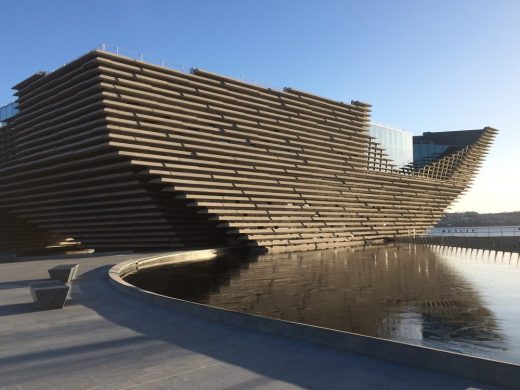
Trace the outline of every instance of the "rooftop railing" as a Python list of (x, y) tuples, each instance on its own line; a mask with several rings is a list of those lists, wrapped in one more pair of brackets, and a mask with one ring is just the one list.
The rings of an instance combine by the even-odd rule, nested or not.
[[(100, 43), (95, 49), (109, 52), (131, 58), (139, 61), (143, 61), (164, 67), (178, 70), (189, 74), (192, 68), (198, 68), (195, 66), (185, 66), (160, 57), (152, 56), (140, 52), (130, 51), (117, 46), (104, 43)], [(239, 74), (238, 76), (230, 76), (237, 80), (262, 87), (282, 91), (284, 87), (272, 87), (267, 84), (254, 79), (251, 79)]]
[(520, 226), (485, 226), (481, 227), (453, 227), (433, 228), (425, 234), (429, 236), (456, 237), (520, 237)]

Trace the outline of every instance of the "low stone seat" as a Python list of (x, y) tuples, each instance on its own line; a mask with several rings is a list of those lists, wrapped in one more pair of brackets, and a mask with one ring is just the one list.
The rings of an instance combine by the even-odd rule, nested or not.
[(59, 265), (49, 269), (48, 271), (49, 273), (50, 279), (54, 280), (58, 280), (64, 283), (68, 283), (76, 278), (77, 271), (79, 266), (78, 264), (66, 264), (62, 265)]
[(37, 305), (39, 310), (46, 310), (59, 309), (63, 308), (70, 288), (67, 284), (57, 280), (52, 280), (48, 281), (31, 283), (29, 286), (33, 300)]

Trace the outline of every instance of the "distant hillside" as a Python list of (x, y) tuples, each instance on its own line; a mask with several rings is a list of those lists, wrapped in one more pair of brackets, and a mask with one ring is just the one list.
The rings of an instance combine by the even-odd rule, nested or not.
[(520, 211), (516, 211), (514, 212), (480, 214), (476, 212), (452, 213), (448, 213), (435, 227), (448, 227), (453, 226), (457, 227), (474, 226), (520, 226)]

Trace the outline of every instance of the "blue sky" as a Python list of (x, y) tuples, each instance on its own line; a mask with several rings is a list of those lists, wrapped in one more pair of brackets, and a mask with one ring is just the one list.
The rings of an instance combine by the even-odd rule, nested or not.
[(52, 70), (102, 43), (120, 47), (123, 53), (143, 53), (145, 60), (189, 67), (197, 67), (275, 87), (289, 86), (343, 101), (360, 100), (373, 104), (373, 119), (415, 132), (482, 128), (487, 125), (495, 127), (501, 131), (472, 189), (454, 205), (453, 210), (488, 212), (520, 210), (520, 130), (520, 1), (491, 0), (387, 1), (379, 0), (263, 1), (137, 1), (133, 0), (45, 1), (3, 1), (0, 8), (0, 104), (12, 101), (11, 86), (39, 70)]

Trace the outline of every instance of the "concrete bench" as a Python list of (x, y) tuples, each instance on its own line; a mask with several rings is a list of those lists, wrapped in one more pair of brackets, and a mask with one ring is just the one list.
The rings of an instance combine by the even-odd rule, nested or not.
[(63, 265), (59, 265), (49, 269), (48, 271), (49, 273), (50, 279), (60, 281), (64, 283), (68, 283), (76, 278), (77, 271), (79, 266), (78, 264), (65, 264)]
[(70, 288), (67, 284), (57, 280), (52, 280), (48, 281), (31, 283), (29, 286), (33, 300), (37, 305), (39, 310), (46, 310), (59, 309), (63, 308)]

